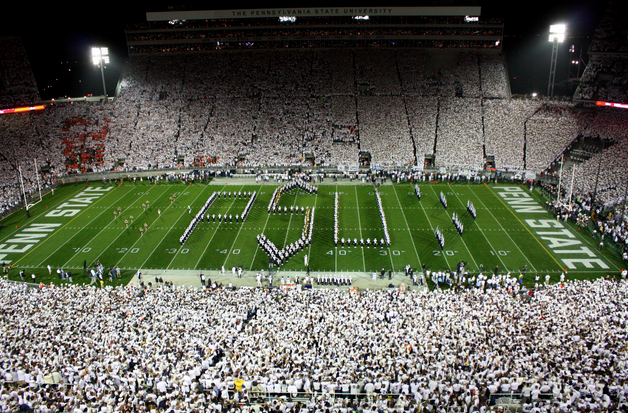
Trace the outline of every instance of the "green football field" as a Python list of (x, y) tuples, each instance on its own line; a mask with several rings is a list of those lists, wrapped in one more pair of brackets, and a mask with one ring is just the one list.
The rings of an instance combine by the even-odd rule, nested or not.
[[(256, 236), (263, 233), (279, 248), (297, 240), (303, 232), (305, 216), (300, 213), (268, 214), (267, 209), (276, 184), (239, 184), (238, 179), (217, 178), (210, 183), (172, 184), (125, 183), (117, 186), (94, 183), (62, 186), (30, 209), (30, 219), (22, 209), (1, 221), (0, 260), (10, 265), (9, 278), (18, 281), (20, 268), (37, 276), (37, 282), (59, 282), (55, 270), (60, 267), (73, 273), (73, 281), (79, 283), (90, 281), (83, 270), (84, 262), (90, 267), (97, 259), (107, 268), (120, 266), (123, 277), (117, 283), (126, 283), (139, 270), (217, 270), (241, 265), (248, 274), (269, 267), (269, 257), (258, 246)], [(282, 193), (280, 206), (315, 207), (312, 243), (285, 263), (281, 270), (305, 271), (304, 254), (308, 255), (312, 271), (365, 273), (390, 269), (401, 274), (407, 264), (419, 271), (423, 265), (432, 270), (454, 269), (463, 260), (469, 272), (501, 270), (519, 274), (521, 267), (527, 266), (525, 282), (532, 285), (535, 273), (553, 275), (553, 281), (566, 268), (570, 278), (588, 278), (620, 273), (622, 262), (607, 250), (599, 251), (595, 240), (571, 224), (556, 221), (546, 209), (538, 193), (520, 185), (420, 183), (421, 199), (416, 198), (412, 184), (386, 184), (379, 188), (391, 240), (390, 247), (334, 246), (334, 196), (339, 193), (338, 224), (340, 238), (384, 238), (374, 185), (324, 182), (315, 196), (298, 189)], [(179, 239), (197, 212), (215, 191), (223, 192), (256, 191), (258, 196), (245, 223), (200, 222), (184, 244), (180, 246)], [(211, 214), (242, 214), (248, 198), (218, 198), (207, 211)], [(455, 211), (465, 226), (461, 237), (450, 219)], [(446, 238), (444, 249), (439, 248), (434, 232), (438, 225)], [(467, 201), (472, 202), (477, 212), (475, 221), (467, 211)], [(447, 210), (442, 206), (439, 197), (441, 190), (447, 199)], [(134, 218), (128, 229), (123, 222)], [(122, 216), (113, 217), (119, 207)], [(147, 227), (144, 236), (138, 230)], [(48, 276), (48, 264), (53, 274)]]

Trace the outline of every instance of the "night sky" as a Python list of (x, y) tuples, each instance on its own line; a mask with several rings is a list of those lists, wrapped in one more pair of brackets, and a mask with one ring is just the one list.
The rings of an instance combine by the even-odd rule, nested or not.
[[(40, 3), (36, 6), (31, 3), (23, 2), (24, 10), (18, 10), (18, 15), (35, 17), (5, 20), (0, 28), (0, 35), (16, 35), (22, 38), (43, 99), (65, 96), (83, 96), (89, 94), (102, 95), (102, 83), (99, 70), (90, 62), (90, 48), (95, 45), (109, 46), (113, 61), (105, 71), (108, 95), (112, 94), (121, 70), (127, 57), (124, 31), (127, 23), (145, 22), (145, 11), (162, 10), (166, 2), (155, 1), (146, 4), (132, 1), (122, 2), (117, 0), (101, 3), (94, 8), (83, 3), (75, 9), (60, 3)], [(476, 4), (467, 0), (464, 4), (481, 6), (483, 16), (504, 18), (505, 25), (503, 49), (507, 61), (512, 93), (517, 94), (546, 93), (549, 74), (551, 45), (547, 40), (549, 24), (564, 23), (568, 24), (568, 39), (560, 46), (555, 91), (557, 95), (573, 95), (573, 89), (563, 85), (567, 77), (576, 77), (576, 66), (571, 65), (571, 60), (579, 58), (581, 49), (584, 61), (588, 61), (586, 50), (607, 4), (606, 0), (596, 2), (589, 0), (528, 1), (519, 6), (510, 1), (477, 0)], [(254, 6), (259, 8), (285, 7), (380, 6), (386, 2), (371, 3), (355, 2), (305, 4), (296, 2)], [(412, 4), (416, 6), (430, 6), (433, 2), (418, 2)], [(217, 5), (206, 3), (202, 9), (214, 9)], [(238, 3), (228, 3), (227, 8), (236, 10)], [(569, 54), (570, 45), (575, 45), (575, 54)], [(241, 7), (251, 7), (249, 3)]]

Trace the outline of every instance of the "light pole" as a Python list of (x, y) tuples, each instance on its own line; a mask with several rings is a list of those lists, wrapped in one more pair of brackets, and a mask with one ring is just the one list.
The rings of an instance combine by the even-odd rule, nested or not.
[(103, 92), (105, 99), (107, 99), (107, 95), (104, 74), (104, 65), (109, 63), (109, 56), (107, 47), (92, 47), (92, 60), (93, 64), (100, 67), (103, 86)]
[(563, 42), (565, 38), (566, 28), (565, 24), (550, 25), (549, 36), (549, 40), (552, 44), (552, 51), (547, 95), (553, 98), (556, 69), (557, 62), (558, 44)]

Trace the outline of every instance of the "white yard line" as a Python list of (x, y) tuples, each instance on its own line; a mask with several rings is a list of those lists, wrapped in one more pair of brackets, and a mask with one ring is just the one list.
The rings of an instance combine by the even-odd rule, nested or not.
[[(233, 242), (231, 247), (228, 252), (224, 262), (223, 265), (224, 266), (227, 262), (228, 259), (231, 254), (232, 251), (244, 225), (244, 222), (240, 222), (240, 227)], [(230, 210), (233, 206), (233, 202), (232, 205), (230, 206)], [(240, 187), (243, 188), (244, 188), (244, 186)], [(260, 188), (261, 190), (261, 185)], [(235, 203), (235, 198), (234, 201)]]
[[(475, 266), (475, 268), (479, 268), (476, 261), (475, 260), (473, 255), (470, 251), (463, 237), (459, 237), (462, 242), (465, 248), (469, 254)], [(451, 217), (447, 211), (447, 210), (443, 208), (443, 209), (448, 217), (449, 219), (449, 221), (451, 221)], [(431, 188), (434, 195), (438, 197), (438, 196), (435, 191), (433, 185)]]
[(480, 197), (479, 197), (472, 188), (471, 191), (474, 195), (480, 202), (485, 209), (498, 224), (502, 230), (508, 237), (515, 246), (519, 252), (526, 260), (531, 267), (534, 272), (538, 272), (532, 263), (519, 247), (517, 243), (512, 239), (508, 233), (503, 227), (499, 221), (486, 206)]
[[(80, 230), (76, 232), (62, 244), (57, 248), (43, 260), (37, 265), (40, 266), (45, 262), (59, 250), (63, 247), (81, 232)], [(83, 227), (88, 227), (90, 223), (100, 217), (101, 215), (109, 210), (109, 208), (104, 208), (103, 211), (91, 220)], [(119, 199), (123, 199), (132, 191), (130, 190)], [(92, 203), (89, 207), (84, 210), (85, 211), (90, 207), (94, 205)], [(69, 260), (68, 260), (63, 267), (68, 264)], [(102, 197), (97, 200), (103, 199), (105, 197)], [(77, 251), (72, 258), (79, 252)]]
[[(503, 267), (506, 271), (510, 271), (502, 259), (498, 252), (493, 246), (482, 229), (481, 229), (479, 224), (475, 218), (474, 222), (475, 224), (486, 240), (490, 247), (493, 251), (495, 256), (497, 256)], [(457, 198), (461, 205), (465, 206), (464, 205), (457, 194), (455, 190), (454, 188), (452, 191), (455, 197)], [(495, 219), (495, 217), (492, 218)]]
[[(291, 213), (290, 216), (288, 226), (286, 232), (286, 234), (282, 248), (285, 248), (288, 238), (289, 235), (292, 218), (294, 214), (295, 213)], [(297, 193), (295, 195), (295, 200), (294, 198), (293, 206), (297, 204), (296, 203), (298, 197), (298, 191), (301, 189), (298, 187), (297, 186), (295, 190), (297, 191)]]
[[(421, 203), (419, 203), (420, 207), (420, 208), (424, 213), (428, 222), (428, 223), (430, 226), (432, 234), (432, 238), (434, 241), (435, 234), (435, 230), (430, 219), (426, 212)], [(442, 254), (446, 262), (447, 266), (450, 270), (451, 268), (451, 266), (448, 259), (446, 254)]]
[[(249, 268), (249, 271), (252, 271), (253, 267), (256, 257), (258, 250), (260, 250), (260, 248), (258, 244), (256, 248), (255, 247), (255, 252)], [(264, 234), (268, 222), (271, 214), (269, 211), (264, 225), (264, 226), (262, 230), (262, 234)]]
[[(140, 236), (132, 246), (125, 251), (122, 257), (118, 262), (116, 266), (120, 263), (135, 246), (143, 236), (145, 236), (147, 231), (148, 231), (148, 228), (152, 227), (154, 223), (158, 221), (159, 217), (158, 218), (154, 220), (151, 224), (146, 230), (143, 235)], [(114, 244), (114, 242), (125, 232), (121, 232), (103, 251), (104, 252), (108, 250), (110, 246)], [(150, 203), (156, 202), (168, 191), (164, 190), (161, 195), (159, 195), (155, 201), (154, 201)], [(140, 215), (144, 213), (146, 211), (144, 210)], [(170, 206), (170, 205), (165, 209), (167, 210)]]
[[(196, 263), (194, 267), (194, 269), (198, 269), (197, 267), (205, 254), (207, 250), (218, 230), (218, 229), (222, 224), (223, 223), (219, 222), (214, 231), (214, 232), (211, 237), (199, 258)], [(220, 191), (214, 191), (215, 193), (219, 194), (222, 192)], [(223, 189), (226, 187), (224, 186), (221, 188)], [(218, 194), (217, 197), (219, 196)]]
[[(359, 208), (359, 202), (357, 190), (357, 186), (358, 185), (354, 186), (356, 198), (356, 207), (358, 218), (358, 226), (360, 233), (360, 239), (362, 239), (363, 238), (362, 233), (361, 222)], [(365, 259), (364, 252), (364, 248), (365, 247), (361, 246), (362, 257), (363, 261), (363, 271), (366, 272)]]
[[(170, 267), (178, 255), (179, 253), (183, 248), (182, 244), (177, 250), (170, 262), (166, 268), (166, 269), (170, 269)], [(194, 204), (201, 194), (203, 194), (205, 191), (209, 186), (205, 186), (203, 189), (192, 202), (190, 205)], [(164, 236), (158, 245), (159, 246), (165, 237), (166, 236), (171, 232), (169, 230), (168, 233), (164, 235)], [(183, 213), (175, 223), (175, 226), (177, 221), (184, 215)], [(146, 261), (142, 264), (142, 268), (144, 266)]]
[[(310, 242), (308, 249), (308, 257), (312, 257), (311, 256), (311, 252), (312, 242)], [(317, 208), (318, 192), (317, 190), (315, 197), (315, 204), (314, 208)], [(309, 264), (309, 258), (308, 259), (308, 266)], [(309, 232), (309, 229), (308, 230)]]
[(406, 218), (405, 213), (399, 199), (398, 194), (396, 190), (396, 188), (393, 184), (393, 190), (395, 193), (398, 203), (408, 231), (415, 253), (419, 263), (419, 268), (422, 268), (422, 263), (417, 250), (408, 222)]
[[(159, 242), (156, 247), (142, 264), (139, 268), (141, 270), (152, 256), (157, 250), (165, 238), (171, 231), (170, 229), (169, 231), (165, 233), (161, 240)], [(200, 196), (209, 186), (210, 185), (206, 185), (203, 189), (197, 196), (192, 203), (194, 203)], [(183, 212), (176, 221), (172, 228), (174, 228), (178, 222), (185, 214)], [(171, 203), (164, 211), (164, 212), (173, 205)], [(176, 256), (181, 249), (180, 245), (175, 256)], [(171, 261), (170, 265), (173, 262)], [(119, 264), (120, 260), (118, 263)], [(170, 266), (166, 267), (167, 268)]]

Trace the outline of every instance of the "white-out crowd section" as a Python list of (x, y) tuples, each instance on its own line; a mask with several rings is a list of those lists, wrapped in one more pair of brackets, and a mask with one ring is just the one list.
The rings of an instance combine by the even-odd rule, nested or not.
[[(118, 169), (125, 170), (176, 167), (181, 156), (185, 165), (222, 166), (313, 165), (354, 167), (361, 163), (360, 152), (369, 152), (371, 165), (391, 167), (423, 165), (425, 155), (435, 155), (435, 165), (458, 169), (484, 169), (487, 156), (493, 156), (498, 169), (539, 172), (546, 170), (576, 138), (586, 136), (622, 140), (627, 118), (616, 110), (604, 108), (593, 111), (576, 110), (575, 103), (530, 99), (509, 98), (502, 56), (486, 56), (471, 52), (437, 58), (444, 67), (435, 74), (428, 71), (436, 58), (421, 50), (346, 50), (278, 50), (132, 56), (123, 77), (119, 94), (114, 103), (56, 103), (39, 112), (0, 117), (1, 188), (0, 203), (8, 209), (20, 199), (17, 169), (21, 164), (27, 195), (36, 189), (33, 160), (51, 169), (41, 177), (46, 184), (67, 174)], [(611, 184), (625, 181), (626, 168), (618, 168), (628, 156), (625, 144), (610, 146), (601, 156), (617, 169), (605, 168), (599, 180)], [(582, 196), (592, 191), (592, 166), (580, 169), (575, 187)], [(604, 202), (619, 203), (624, 194), (606, 190), (601, 196)]]
[(0, 410), (7, 411), (26, 405), (39, 412), (193, 411), (248, 410), (247, 404), (267, 395), (276, 400), (255, 407), (266, 412), (341, 412), (355, 409), (367, 412), (484, 412), (491, 397), (516, 394), (522, 398), (524, 412), (619, 411), (628, 407), (628, 371), (625, 338), (628, 333), (628, 283), (601, 279), (554, 284), (536, 291), (533, 297), (510, 293), (506, 287), (437, 292), (361, 291), (322, 288), (308, 291), (252, 289), (210, 291), (161, 287), (143, 292), (131, 286), (103, 289), (74, 285), (36, 289), (0, 281), (2, 336), (0, 340), (0, 374), (5, 381), (0, 392)]
[[(31, 411), (44, 413), (183, 412), (257, 413), (481, 413), (496, 410), (493, 401), (510, 399), (523, 413), (616, 412), (628, 410), (628, 281), (611, 277), (594, 280), (537, 284), (534, 291), (521, 290), (513, 277), (495, 275), (446, 290), (328, 288), (325, 281), (313, 289), (185, 289), (167, 284), (141, 291), (134, 285), (98, 288), (73, 284), (33, 287), (0, 279), (0, 412)], [(628, 113), (610, 108), (596, 108), (575, 102), (510, 96), (503, 56), (472, 51), (435, 53), (412, 49), (372, 48), (367, 49), (237, 50), (197, 53), (131, 55), (114, 102), (52, 103), (41, 111), (0, 116), (0, 214), (20, 204), (19, 167), (27, 196), (36, 194), (38, 177), (44, 189), (62, 180), (73, 182), (88, 172), (162, 170), (176, 171), (177, 166), (245, 167), (296, 166), (358, 167), (370, 159), (370, 166), (382, 169), (423, 165), (426, 154), (451, 173), (482, 170), (491, 156), (498, 170), (545, 173), (578, 141), (604, 141), (601, 151), (563, 170), (562, 191), (584, 198), (573, 207), (565, 200), (548, 204), (563, 220), (576, 211), (579, 221), (588, 219), (591, 194), (608, 206), (622, 203), (628, 182)], [(627, 71), (624, 58), (592, 55), (574, 99), (626, 102)], [(3, 84), (24, 92), (0, 96), (2, 107), (33, 103), (38, 92), (19, 38), (0, 38), (0, 63), (13, 69), (0, 72)], [(618, 23), (625, 22), (626, 4), (611, 0), (591, 47), (593, 53), (625, 53), (628, 49), (626, 39), (618, 41)], [(598, 233), (627, 244), (628, 225), (611, 221), (599, 222)], [(305, 222), (300, 246), (310, 242), (314, 211), (301, 212)], [(269, 255), (281, 258), (293, 252), (275, 249), (261, 233), (257, 240)], [(377, 196), (387, 244), (386, 216)], [(183, 244), (202, 212), (179, 241)], [(443, 273), (432, 273), (436, 285)], [(42, 171), (36, 177), (35, 160)]]

